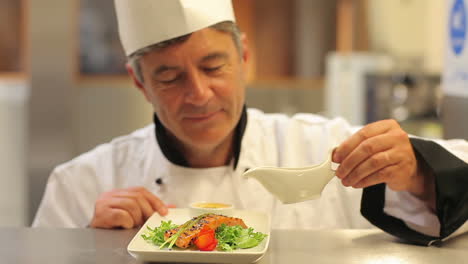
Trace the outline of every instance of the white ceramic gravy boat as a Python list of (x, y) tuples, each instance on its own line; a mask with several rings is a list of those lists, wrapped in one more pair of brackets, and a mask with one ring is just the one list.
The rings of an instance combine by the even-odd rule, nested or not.
[(263, 167), (258, 167), (248, 170), (242, 176), (254, 178), (260, 182), (265, 188), (282, 202), (286, 204), (302, 202), (308, 200), (316, 199), (320, 197), (322, 191), (327, 184), (335, 175), (335, 171), (339, 164), (331, 162), (331, 157), (333, 152), (332, 150), (323, 163), (311, 167), (295, 168)]

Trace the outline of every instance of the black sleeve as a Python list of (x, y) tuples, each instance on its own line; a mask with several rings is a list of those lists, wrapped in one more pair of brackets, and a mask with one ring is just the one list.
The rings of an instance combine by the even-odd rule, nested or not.
[(432, 237), (417, 232), (407, 227), (403, 221), (384, 213), (385, 189), (385, 184), (381, 184), (369, 187), (364, 189), (361, 202), (361, 214), (374, 225), (380, 228), (386, 232), (402, 239), (408, 242), (423, 245), (429, 245), (442, 239), (448, 236), (455, 231), (468, 220), (468, 164), (461, 160), (433, 141), (411, 138), (411, 143), (419, 159), (423, 159), (428, 166), (433, 172), (435, 176), (436, 196), (436, 205), (437, 215), (441, 225), (440, 237)]

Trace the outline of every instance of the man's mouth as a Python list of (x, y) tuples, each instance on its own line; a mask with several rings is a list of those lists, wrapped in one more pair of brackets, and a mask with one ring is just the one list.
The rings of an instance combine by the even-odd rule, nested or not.
[(200, 114), (192, 114), (185, 116), (184, 120), (185, 119), (193, 121), (201, 121), (208, 120), (214, 117), (221, 112), (221, 110), (217, 110), (212, 112)]

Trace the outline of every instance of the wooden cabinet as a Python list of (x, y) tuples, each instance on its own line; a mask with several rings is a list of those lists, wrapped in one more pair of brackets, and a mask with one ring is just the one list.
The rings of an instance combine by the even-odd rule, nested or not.
[(369, 49), (367, 13), (368, 13), (368, 0), (337, 0), (337, 44), (336, 51), (343, 53), (348, 53), (354, 51), (365, 51)]
[(26, 0), (1, 0), (0, 3), (0, 77), (6, 77), (21, 75), (26, 71), (26, 62), (25, 64), (26, 52), (25, 30), (26, 22), (25, 18)]
[[(241, 29), (247, 35), (251, 52), (250, 81), (309, 79), (321, 79), (325, 72), (325, 57), (328, 52), (334, 50), (351, 50), (354, 46), (359, 50), (366, 49), (365, 37), (353, 38), (352, 31), (356, 32), (356, 20), (349, 16), (362, 17), (361, 14), (350, 13), (352, 3), (364, 3), (368, 0), (237, 0), (233, 0), (238, 23)], [(77, 4), (75, 19), (75, 43), (76, 48), (73, 63), (76, 74), (79, 78), (103, 78), (108, 81), (109, 77), (128, 78), (124, 67), (126, 59), (119, 39), (113, 1), (75, 0)], [(22, 75), (27, 71), (27, 50), (26, 17), (27, 0), (0, 0), (0, 76)], [(365, 28), (358, 25), (358, 29), (365, 33)]]
[(247, 35), (252, 54), (251, 79), (264, 79), (281, 78), (293, 76), (294, 66), (294, 51), (295, 47), (294, 28), (294, 15), (295, 1), (273, 0), (255, 0), (251, 1), (239, 0), (234, 0), (233, 2), (239, 26), (243, 32)]
[[(233, 0), (239, 26), (247, 34), (252, 52), (253, 62), (251, 66), (251, 81), (256, 83), (260, 82), (283, 81), (302, 83), (309, 83), (302, 80), (321, 80), (325, 72), (325, 59), (328, 52), (335, 49), (336, 16), (336, 0), (293, 0), (289, 1), (281, 0)], [(290, 87), (296, 87), (296, 84), (291, 84)]]
[[(336, 15), (336, 0), (237, 0), (233, 0), (237, 22), (242, 30), (247, 36), (251, 53), (251, 62), (249, 74), (249, 81), (254, 82), (259, 81), (309, 79), (321, 79), (325, 70), (325, 59), (327, 52), (335, 49)], [(125, 56), (119, 41), (117, 25), (112, 1), (79, 0), (79, 35), (78, 67), (76, 67), (80, 77), (126, 76), (125, 65)]]

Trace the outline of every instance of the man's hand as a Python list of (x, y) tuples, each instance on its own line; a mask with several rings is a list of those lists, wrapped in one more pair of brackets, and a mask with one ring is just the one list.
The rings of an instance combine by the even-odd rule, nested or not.
[(407, 133), (403, 131), (397, 122), (393, 120), (383, 120), (367, 125), (344, 142), (335, 150), (332, 160), (340, 165), (335, 174), (342, 180), (343, 185), (358, 188), (362, 188), (381, 183), (386, 183), (389, 188), (396, 191), (408, 191), (425, 200), (432, 200), (435, 195), (434, 184), (434, 180), (431, 173), (424, 173), (422, 168), (418, 164), (414, 151), (408, 137)]
[(142, 225), (154, 212), (158, 212), (159, 214), (165, 216), (168, 212), (167, 207), (159, 198), (155, 196), (143, 187), (132, 187), (132, 188), (112, 190), (101, 195), (96, 202), (94, 215), (90, 225), (90, 227), (97, 228), (116, 228), (120, 227), (129, 229)]

